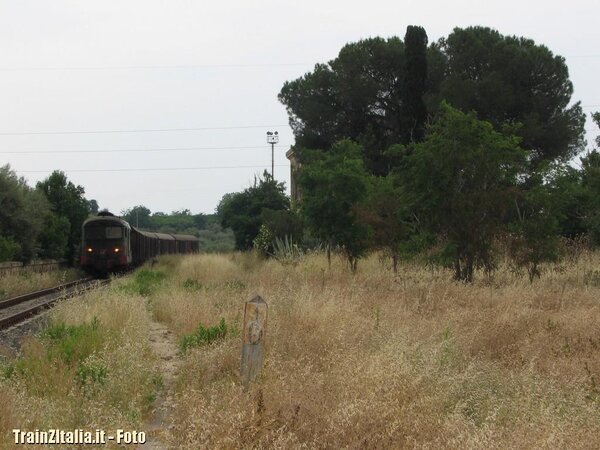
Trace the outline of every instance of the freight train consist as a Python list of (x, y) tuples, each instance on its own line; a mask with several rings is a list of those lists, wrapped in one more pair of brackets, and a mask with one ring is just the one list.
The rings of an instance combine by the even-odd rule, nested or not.
[(117, 271), (140, 265), (145, 261), (156, 256), (167, 254), (193, 253), (199, 251), (199, 242), (197, 237), (190, 235), (168, 234), (142, 231), (132, 226), (124, 220), (109, 213), (105, 212), (86, 220), (83, 225), (82, 242), (82, 252), (80, 260), (81, 267), (88, 273), (101, 274)]

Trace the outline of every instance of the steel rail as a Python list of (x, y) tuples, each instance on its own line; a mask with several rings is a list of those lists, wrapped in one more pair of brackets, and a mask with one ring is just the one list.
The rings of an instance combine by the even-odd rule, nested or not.
[(85, 283), (94, 279), (90, 277), (77, 280), (54, 287), (48, 288), (22, 295), (0, 301), (0, 310), (26, 301), (34, 299), (72, 287), (78, 284)]
[[(46, 301), (36, 304), (10, 315), (4, 317), (0, 317), (0, 329), (6, 328), (40, 312), (51, 307), (55, 303), (61, 300), (81, 294), (89, 290), (109, 283), (109, 280), (99, 280), (96, 284), (94, 279), (90, 278), (86, 278), (51, 288), (42, 290), (5, 300), (0, 302), (0, 310), (28, 301), (38, 299), (58, 293), (59, 295), (53, 296)], [(74, 289), (81, 285), (82, 289)]]

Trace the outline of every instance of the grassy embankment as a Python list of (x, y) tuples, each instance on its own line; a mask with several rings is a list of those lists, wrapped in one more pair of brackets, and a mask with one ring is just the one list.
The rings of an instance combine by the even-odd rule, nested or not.
[(24, 272), (17, 274), (12, 274), (0, 277), (0, 300), (55, 286), (82, 278), (84, 275), (80, 270), (74, 269), (64, 269), (40, 273), (30, 272)]
[[(156, 362), (148, 343), (148, 332), (151, 315), (134, 279), (117, 280), (109, 289), (101, 289), (61, 303), (51, 311), (48, 329), (37, 337), (26, 337), (20, 355), (15, 356), (10, 349), (0, 343), (0, 402), (2, 409), (0, 416), (0, 448), (14, 448), (12, 429), (17, 428), (28, 431), (56, 428), (66, 430), (81, 428), (92, 431), (98, 429), (114, 433), (117, 428), (143, 431), (143, 424), (162, 385), (161, 377), (154, 367)], [(32, 445), (19, 448), (40, 448), (40, 446)], [(116, 448), (116, 445), (109, 445), (102, 448)]]
[[(77, 325), (85, 336), (102, 335), (92, 353), (83, 352), (76, 365), (60, 358), (46, 364), (49, 354), (55, 354), (52, 338), (32, 341), (22, 360), (48, 365), (41, 369), (21, 370), (12, 362), (9, 377), (0, 383), (0, 399), (12, 412), (0, 419), (1, 434), (13, 427), (78, 426), (113, 427), (139, 426), (161, 381), (153, 370), (146, 339), (150, 316), (171, 328), (186, 345), (176, 385), (175, 408), (166, 439), (173, 448), (297, 447), (407, 448), (587, 448), (600, 446), (600, 255), (584, 254), (578, 261), (554, 266), (533, 283), (502, 266), (491, 281), (480, 276), (472, 286), (452, 282), (450, 273), (405, 264), (397, 277), (375, 257), (360, 263), (358, 274), (352, 276), (338, 259), (330, 271), (323, 256), (310, 256), (295, 267), (239, 255), (202, 255), (182, 259), (164, 258), (154, 271), (141, 272), (132, 280), (121, 281), (107, 293), (90, 294), (83, 309), (67, 302), (53, 313), (55, 324)], [(238, 381), (241, 322), (244, 302), (259, 292), (269, 303), (266, 364), (262, 378), (244, 393)]]

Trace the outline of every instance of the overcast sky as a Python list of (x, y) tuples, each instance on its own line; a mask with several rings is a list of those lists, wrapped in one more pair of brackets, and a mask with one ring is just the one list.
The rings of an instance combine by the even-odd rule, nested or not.
[[(319, 62), (331, 61), (345, 43), (376, 36), (404, 36), (406, 25), (423, 25), (431, 42), (448, 35), (455, 26), (486, 25), (503, 33), (529, 37), (566, 58), (575, 89), (574, 101), (580, 100), (588, 117), (588, 142), (599, 133), (588, 113), (600, 110), (600, 26), (600, 4), (597, 0), (547, 1), (408, 1), (372, 0), (356, 6), (347, 1), (229, 1), (213, 2), (169, 0), (162, 1), (0, 0), (0, 165), (7, 163), (32, 184), (45, 177), (54, 169), (64, 170), (72, 181), (85, 187), (86, 197), (117, 213), (128, 207), (143, 204), (154, 212), (187, 209), (211, 214), (224, 193), (242, 190), (264, 169), (270, 169), (271, 153), (265, 135), (268, 130), (279, 131), (280, 142), (275, 149), (275, 177), (289, 185), (289, 165), (284, 153), (294, 141), (285, 109), (276, 98), (284, 82), (301, 76)], [(196, 170), (104, 171), (116, 169), (175, 169), (184, 167), (205, 168)], [(114, 151), (152, 149), (161, 151)]]

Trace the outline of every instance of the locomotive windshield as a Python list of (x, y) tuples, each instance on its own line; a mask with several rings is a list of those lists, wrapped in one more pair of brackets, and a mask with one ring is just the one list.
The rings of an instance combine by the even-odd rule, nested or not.
[(94, 240), (117, 239), (121, 239), (123, 236), (123, 228), (121, 227), (110, 226), (106, 227), (96, 226), (94, 227), (87, 227), (85, 230), (85, 238), (88, 240)]
[(110, 248), (123, 245), (123, 243), (125, 236), (125, 229), (120, 226), (116, 226), (112, 224), (100, 224), (96, 223), (94, 224), (89, 224), (84, 227), (84, 245), (87, 247), (92, 248), (92, 252), (96, 248)]

